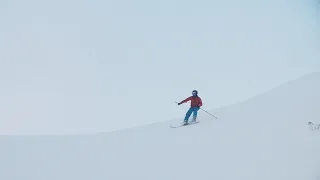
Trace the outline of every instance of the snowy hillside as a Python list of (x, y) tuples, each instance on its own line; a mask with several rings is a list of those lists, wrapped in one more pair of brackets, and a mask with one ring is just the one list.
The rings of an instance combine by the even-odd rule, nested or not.
[(108, 133), (101, 133), (90, 135), (62, 136), (2, 136), (0, 140), (0, 180), (7, 180), (145, 180), (315, 180), (320, 174), (320, 131), (309, 131), (307, 124), (308, 120), (320, 124), (320, 73), (314, 73), (277, 88), (245, 102), (215, 110), (210, 112), (218, 116), (217, 120), (200, 110), (200, 124), (176, 129), (172, 129), (168, 126), (177, 124), (181, 120), (174, 120), (132, 129)]

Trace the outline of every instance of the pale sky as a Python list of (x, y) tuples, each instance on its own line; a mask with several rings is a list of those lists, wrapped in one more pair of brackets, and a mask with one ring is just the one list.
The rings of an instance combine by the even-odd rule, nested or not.
[(179, 118), (183, 119), (189, 104), (179, 107), (173, 102), (182, 100), (191, 95), (192, 90), (197, 89), (204, 104), (203, 108), (209, 110), (242, 101), (302, 75), (320, 70), (319, 51), (319, 5), (316, 1), (298, 0), (273, 0), (267, 1), (245, 0), (241, 1), (205, 0), (194, 1), (170, 0), (155, 1), (139, 0), (86, 1), (72, 0), (63, 0), (49, 1), (31, 0), (27, 1), (19, 0), (13, 1), (5, 0), (0, 3), (0, 130), (0, 134), (74, 134), (92, 132), (110, 131)]

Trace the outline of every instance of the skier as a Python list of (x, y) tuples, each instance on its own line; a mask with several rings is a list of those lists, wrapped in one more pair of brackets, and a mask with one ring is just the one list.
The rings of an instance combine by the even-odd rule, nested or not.
[(193, 90), (192, 92), (192, 96), (189, 97), (177, 104), (180, 105), (187, 102), (191, 100), (191, 104), (190, 107), (185, 116), (184, 123), (182, 124), (187, 125), (188, 123), (189, 118), (193, 112), (193, 118), (191, 122), (196, 122), (197, 114), (198, 111), (202, 105), (202, 99), (198, 96), (198, 92), (197, 90)]

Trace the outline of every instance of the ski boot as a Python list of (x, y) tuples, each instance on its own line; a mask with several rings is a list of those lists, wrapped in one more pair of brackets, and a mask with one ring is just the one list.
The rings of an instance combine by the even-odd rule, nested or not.
[(191, 121), (191, 123), (196, 123), (196, 118), (194, 117)]
[(187, 120), (184, 120), (182, 124), (183, 125), (188, 125), (189, 124)]

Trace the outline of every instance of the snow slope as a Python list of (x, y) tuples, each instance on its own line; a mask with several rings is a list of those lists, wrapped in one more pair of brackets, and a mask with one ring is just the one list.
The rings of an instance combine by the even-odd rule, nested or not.
[(212, 111), (219, 119), (214, 119), (204, 112), (200, 112), (200, 124), (174, 129), (168, 127), (180, 122), (177, 120), (109, 133), (100, 133), (88, 135), (50, 136), (2, 136), (0, 140), (0, 180), (125, 180), (129, 179), (146, 180), (261, 180), (315, 180), (320, 174), (320, 131), (310, 131), (307, 126), (308, 120), (320, 124), (320, 73), (313, 73), (244, 102)]

